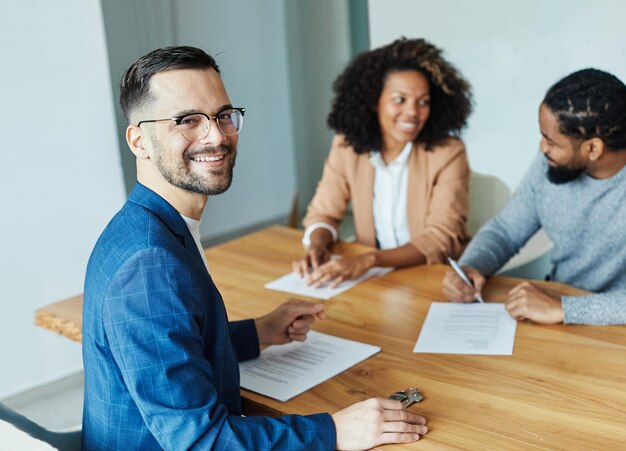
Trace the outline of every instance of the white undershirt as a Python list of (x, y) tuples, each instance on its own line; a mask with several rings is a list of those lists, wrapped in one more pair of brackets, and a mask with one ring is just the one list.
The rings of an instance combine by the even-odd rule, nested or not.
[[(375, 169), (373, 208), (374, 223), (376, 232), (376, 238), (381, 249), (387, 249), (399, 247), (410, 241), (410, 234), (407, 217), (408, 165), (408, 160), (414, 144), (409, 141), (398, 156), (388, 164), (384, 162), (380, 152), (370, 152), (370, 162)], [(309, 246), (311, 233), (318, 228), (325, 228), (331, 232), (335, 241), (338, 237), (338, 231), (328, 224), (320, 222), (311, 225), (306, 229), (302, 242), (305, 246)]]
[(191, 234), (198, 249), (206, 267), (208, 273), (209, 271), (209, 266), (201, 243), (200, 234), (200, 221), (185, 216), (181, 214), (181, 216), (185, 222)]
[(408, 160), (414, 144), (409, 141), (398, 156), (388, 164), (385, 163), (380, 152), (370, 152), (370, 162), (375, 169), (373, 208), (374, 222), (378, 244), (381, 249), (392, 249), (403, 245), (410, 241), (410, 235), (407, 217), (408, 164)]

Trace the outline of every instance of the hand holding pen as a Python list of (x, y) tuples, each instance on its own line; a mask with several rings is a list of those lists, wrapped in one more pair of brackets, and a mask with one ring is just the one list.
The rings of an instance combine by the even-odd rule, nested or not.
[(461, 268), (455, 260), (448, 258), (452, 269), (447, 272), (443, 281), (443, 291), (447, 298), (454, 302), (469, 302), (475, 300), (480, 302), (484, 302), (481, 292), (483, 286), (485, 282), (485, 277), (478, 271), (470, 267)]

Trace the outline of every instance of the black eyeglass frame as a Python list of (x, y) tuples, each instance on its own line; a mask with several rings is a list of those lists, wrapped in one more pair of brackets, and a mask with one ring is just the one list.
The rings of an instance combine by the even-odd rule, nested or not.
[(227, 134), (223, 132), (219, 124), (219, 115), (226, 111), (231, 110), (235, 110), (239, 112), (243, 118), (245, 115), (245, 107), (226, 107), (221, 110), (217, 112), (215, 116), (211, 116), (207, 114), (200, 112), (193, 112), (189, 113), (179, 116), (169, 118), (149, 120), (144, 120), (137, 123), (137, 127), (144, 123), (150, 123), (166, 121), (175, 121), (176, 125), (180, 125), (183, 120), (187, 117), (195, 115), (201, 115), (206, 117), (210, 123), (211, 120), (215, 120), (217, 126), (221, 133), (227, 136), (231, 136), (239, 133), (240, 130), (233, 134)]

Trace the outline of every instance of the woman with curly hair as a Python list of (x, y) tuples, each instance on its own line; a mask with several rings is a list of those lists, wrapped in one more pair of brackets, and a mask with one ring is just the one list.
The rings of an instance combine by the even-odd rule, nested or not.
[[(309, 285), (320, 286), (328, 282), (335, 286), (344, 280), (357, 278), (374, 266), (400, 267), (444, 261), (446, 257), (459, 255), (467, 240), (465, 227), (467, 215), (469, 168), (464, 144), (458, 137), (472, 109), (470, 86), (450, 63), (443, 58), (439, 49), (423, 39), (401, 38), (387, 45), (361, 54), (337, 78), (333, 87), (335, 95), (328, 121), (329, 126), (336, 132), (323, 174), (303, 222), (306, 227), (303, 243), (307, 249), (304, 258), (293, 263), (294, 271), (307, 278)], [(379, 248), (373, 252), (330, 261), (330, 247), (338, 237), (337, 229), (351, 201), (353, 211), (357, 242)]]

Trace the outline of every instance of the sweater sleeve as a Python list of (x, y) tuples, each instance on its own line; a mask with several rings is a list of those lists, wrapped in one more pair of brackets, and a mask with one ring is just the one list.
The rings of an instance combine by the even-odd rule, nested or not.
[(609, 325), (622, 325), (626, 324), (626, 290), (618, 290), (610, 292), (577, 296), (563, 296), (562, 299), (564, 314), (564, 324)]
[(504, 265), (541, 227), (537, 209), (535, 187), (537, 178), (543, 176), (542, 156), (540, 153), (533, 162), (513, 196), (501, 211), (484, 225), (470, 242), (460, 260), (461, 264), (477, 269), (484, 275), (491, 275)]

